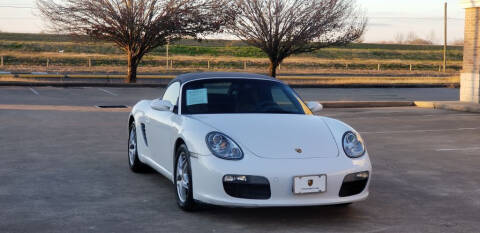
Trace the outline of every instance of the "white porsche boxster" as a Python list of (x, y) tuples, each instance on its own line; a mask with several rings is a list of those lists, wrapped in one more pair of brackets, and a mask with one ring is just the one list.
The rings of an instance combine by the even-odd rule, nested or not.
[(179, 76), (172, 81), (161, 99), (141, 101), (134, 106), (129, 119), (128, 159), (130, 168), (135, 172), (141, 172), (149, 166), (175, 183), (178, 207), (190, 211), (199, 203), (227, 206), (251, 207), (302, 206), (348, 204), (366, 199), (369, 194), (368, 189), (372, 168), (364, 142), (358, 132), (349, 126), (335, 119), (314, 115), (322, 110), (322, 105), (317, 102), (306, 103), (287, 85), (276, 79), (261, 75), (237, 73), (198, 73)]

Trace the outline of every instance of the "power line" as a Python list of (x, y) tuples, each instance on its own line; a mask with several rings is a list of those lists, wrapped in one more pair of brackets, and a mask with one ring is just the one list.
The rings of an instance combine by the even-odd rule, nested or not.
[(4, 5), (0, 5), (0, 8), (9, 8), (24, 9), (36, 9), (36, 7), (26, 6), (18, 6)]
[(37, 20), (37, 18), (31, 17), (0, 17), (0, 20)]
[[(371, 16), (367, 18), (382, 19), (394, 19), (415, 20), (442, 20), (445, 18), (439, 17), (379, 17)], [(450, 20), (466, 20), (463, 18), (453, 18), (451, 17), (447, 19)]]

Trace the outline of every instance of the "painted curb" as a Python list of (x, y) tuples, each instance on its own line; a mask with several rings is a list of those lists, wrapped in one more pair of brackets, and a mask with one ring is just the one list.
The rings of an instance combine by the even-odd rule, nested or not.
[(454, 101), (439, 101), (433, 102), (418, 101), (414, 102), (415, 106), (422, 108), (438, 109), (449, 110), (467, 112), (476, 113), (480, 113), (480, 104), (464, 102)]
[(325, 108), (372, 108), (393, 107), (410, 107), (415, 106), (415, 105), (413, 101), (326, 101), (320, 102), (324, 107)]

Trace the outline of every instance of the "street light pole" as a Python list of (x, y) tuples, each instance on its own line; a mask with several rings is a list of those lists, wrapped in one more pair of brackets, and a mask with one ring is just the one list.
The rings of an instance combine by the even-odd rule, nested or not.
[(444, 13), (444, 51), (443, 58), (444, 56), (443, 63), (443, 72), (446, 72), (447, 66), (447, 44), (448, 46), (447, 36), (448, 16), (448, 4), (449, 3), (445, 2)]
[(168, 38), (167, 37), (166, 52), (166, 68), (168, 71), (169, 67), (169, 46), (170, 42)]

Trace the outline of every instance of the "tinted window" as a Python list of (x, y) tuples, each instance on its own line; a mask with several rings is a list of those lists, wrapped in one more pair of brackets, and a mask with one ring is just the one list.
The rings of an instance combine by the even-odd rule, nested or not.
[(202, 80), (190, 82), (184, 85), (182, 93), (182, 114), (220, 114), (243, 113), (261, 113), (294, 114), (305, 114), (301, 103), (295, 93), (287, 86), (279, 82), (266, 80), (244, 79), (212, 79), (208, 80)]
[(175, 82), (168, 87), (163, 97), (163, 100), (167, 100), (171, 102), (172, 104), (176, 106), (177, 105), (180, 89), (180, 84), (179, 82)]

